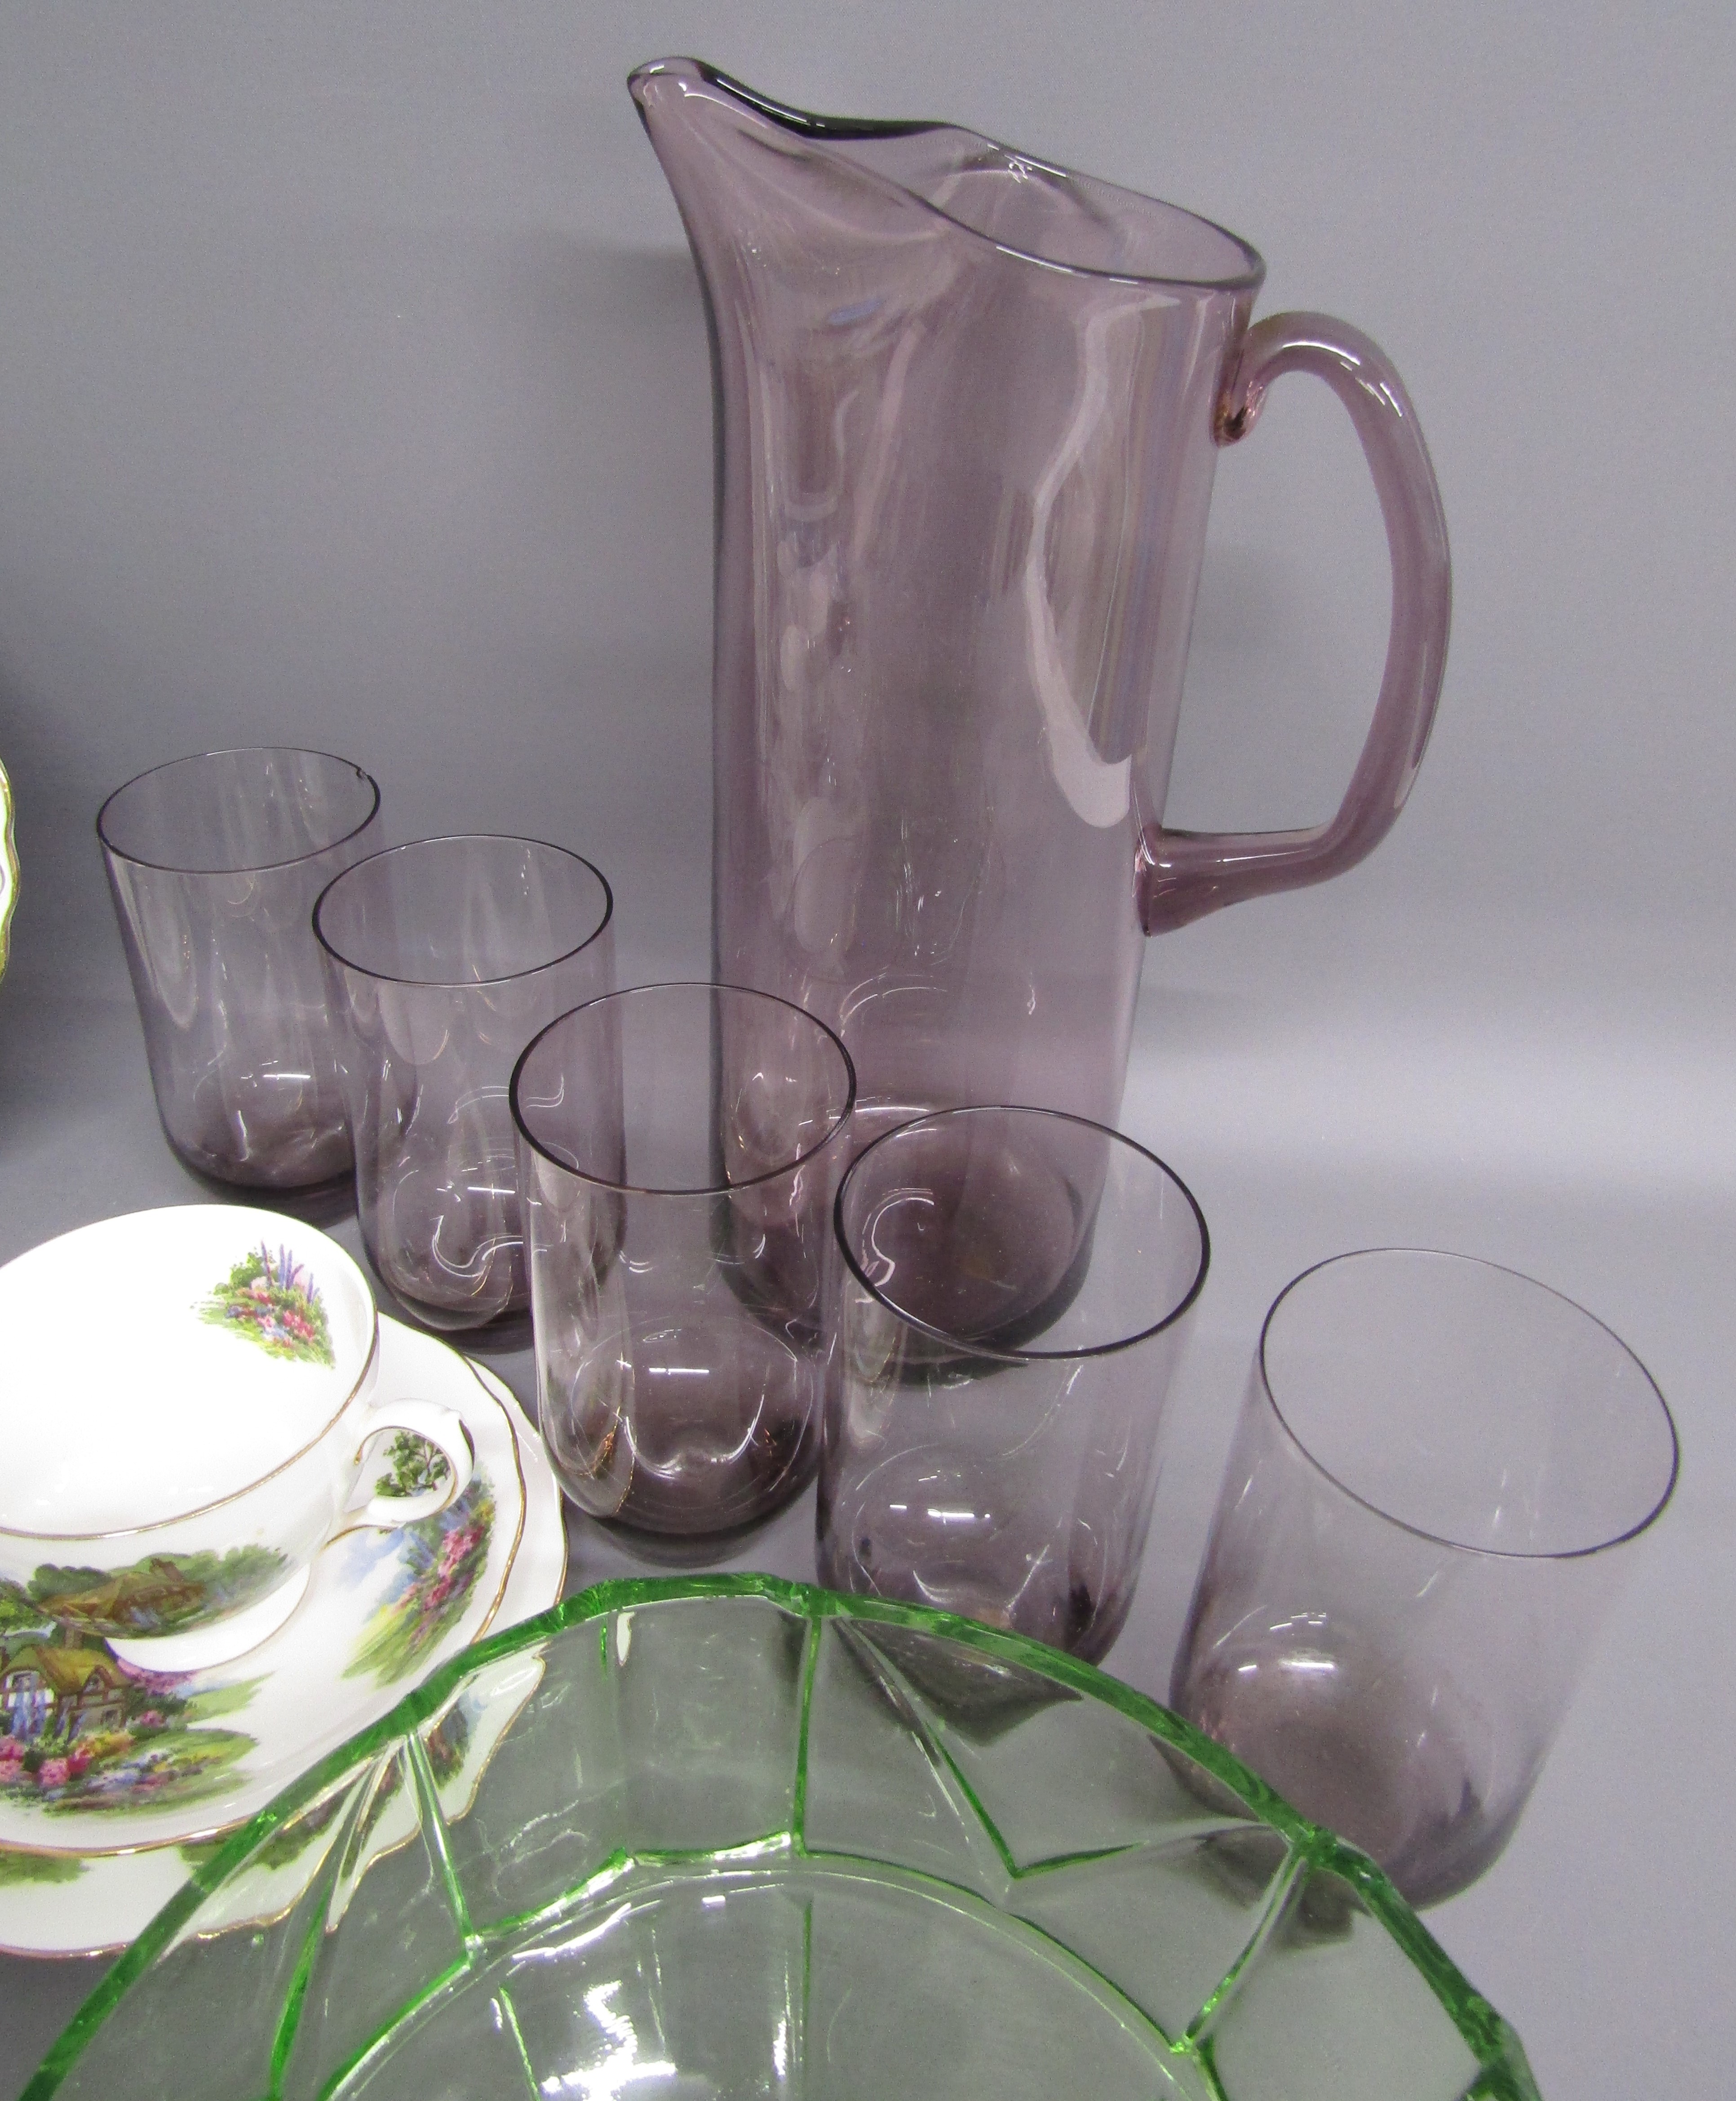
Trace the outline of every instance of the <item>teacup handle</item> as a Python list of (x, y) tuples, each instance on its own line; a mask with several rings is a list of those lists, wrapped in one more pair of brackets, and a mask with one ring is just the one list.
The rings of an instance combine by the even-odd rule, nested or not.
[(1407, 796), (1430, 732), (1443, 672), (1451, 613), (1450, 564), (1446, 527), (1436, 480), (1414, 409), (1396, 371), (1373, 341), (1347, 325), (1315, 313), (1274, 315), (1248, 329), (1220, 396), (1213, 433), (1221, 446), (1235, 442), (1253, 427), (1272, 380), (1293, 369), (1313, 373), (1327, 383), (1349, 413), (1376, 485), (1389, 541), (1392, 573), (1392, 613), (1386, 663), (1372, 723), (1348, 790), (1335, 817), (1321, 827), (1264, 834), (1199, 834), (1147, 825), (1139, 849), (1137, 881), (1141, 921), (1147, 934), (1171, 930), (1234, 901), (1324, 880), (1354, 866), (1386, 834)]
[[(466, 1488), (474, 1469), (474, 1450), (460, 1414), (447, 1407), (406, 1398), (385, 1404), (368, 1415), (358, 1440), (354, 1462), (360, 1468), (367, 1444), (383, 1431), (395, 1430), (410, 1432), (438, 1449), (446, 1462), (445, 1478), (431, 1488), (413, 1493), (375, 1492), (367, 1501), (347, 1510), (339, 1533), (373, 1527), (391, 1530), (442, 1513)], [(382, 1462), (378, 1455), (372, 1465), (378, 1468)]]

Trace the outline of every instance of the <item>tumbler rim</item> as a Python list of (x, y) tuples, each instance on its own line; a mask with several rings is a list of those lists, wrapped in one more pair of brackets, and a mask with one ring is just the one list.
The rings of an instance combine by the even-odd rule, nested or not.
[[(833, 1210), (833, 1236), (849, 1271), (871, 1297), (904, 1325), (961, 1354), (1009, 1364), (1071, 1362), (1108, 1356), (1147, 1341), (1177, 1324), (1195, 1303), (1204, 1285), (1212, 1257), (1209, 1232), (1202, 1208), (1189, 1186), (1166, 1161), (1127, 1135), (1075, 1113), (1033, 1104), (961, 1104), (914, 1117), (881, 1134), (855, 1157), (841, 1180)], [(1046, 1350), (996, 1347), (961, 1336), (921, 1320), (886, 1296), (859, 1264), (842, 1227), (845, 1192), (859, 1167), (880, 1147), (921, 1126), (972, 1115), (1009, 1113), (1075, 1124), (1111, 1139), (1152, 1163), (1188, 1203), (1198, 1228), (1200, 1244), (1198, 1267), (1186, 1293), (1160, 1320), (1126, 1336), (1070, 1350)]]
[[(509, 1103), (516, 1130), (536, 1155), (575, 1179), (625, 1196), (682, 1198), (724, 1196), (785, 1178), (815, 1159), (848, 1130), (857, 1099), (858, 1083), (854, 1061), (838, 1033), (800, 1005), (758, 989), (719, 980), (660, 980), (648, 984), (619, 988), (579, 1003), (547, 1024), (525, 1046), (514, 1064), (509, 1086)], [(529, 1129), (520, 1104), (521, 1081), (526, 1064), (540, 1043), (579, 1014), (607, 1003), (623, 1002), (639, 994), (670, 991), (721, 993), (763, 1002), (793, 1012), (828, 1039), (842, 1060), (846, 1082), (845, 1099), (829, 1130), (811, 1146), (789, 1160), (743, 1180), (674, 1187), (639, 1184), (600, 1176), (575, 1166), (549, 1150)]]
[[(584, 856), (559, 843), (530, 836), (479, 832), (439, 834), (377, 849), (354, 861), (325, 885), (316, 900), (311, 915), (312, 931), (321, 949), (339, 966), (375, 982), (434, 990), (472, 990), (529, 978), (573, 959), (600, 939), (612, 923), (616, 904), (612, 887), (601, 869)], [(342, 953), (328, 936), (321, 925), (321, 913), (328, 898), (350, 876), (383, 860), (426, 847), (475, 842), (533, 847), (576, 863), (596, 878), (603, 891), (603, 912), (590, 933), (575, 944), (525, 968), (483, 978), (422, 977), (376, 969)]]
[[(292, 745), (267, 745), (221, 747), (190, 754), (149, 767), (130, 777), (105, 798), (95, 820), (97, 835), (104, 851), (129, 865), (188, 877), (217, 877), (246, 874), (261, 874), (279, 868), (293, 867), (332, 851), (359, 836), (378, 815), (382, 797), (378, 780), (358, 763), (320, 749)], [(215, 759), (230, 759), (270, 753), (315, 758), (350, 770), (366, 782), (372, 796), (366, 814), (347, 830), (318, 846), (278, 860), (217, 869), (188, 867), (174, 861), (156, 860), (120, 846), (110, 836), (105, 821), (118, 800), (142, 782), (158, 774)]]
[[(1655, 1523), (1672, 1499), (1680, 1476), (1680, 1438), (1672, 1412), (1655, 1379), (1636, 1351), (1605, 1322), (1566, 1294), (1507, 1265), (1447, 1250), (1411, 1245), (1371, 1246), (1346, 1250), (1310, 1265), (1288, 1282), (1273, 1301), (1262, 1322), (1254, 1360), (1261, 1394), (1286, 1439), (1311, 1471), (1338, 1493), (1385, 1526), (1454, 1553), (1491, 1561), (1539, 1564), (1584, 1559), (1608, 1551), (1641, 1535)], [(1274, 1320), (1291, 1294), (1323, 1270), (1369, 1256), (1405, 1255), (1473, 1267), (1514, 1279), (1534, 1291), (1554, 1299), (1601, 1331), (1635, 1367), (1659, 1410), (1670, 1440), (1670, 1466), (1662, 1491), (1641, 1517), (1619, 1533), (1587, 1545), (1565, 1548), (1495, 1547), (1461, 1541), (1400, 1518), (1356, 1491), (1319, 1460), (1291, 1423), (1276, 1396), (1266, 1364), (1267, 1343)]]

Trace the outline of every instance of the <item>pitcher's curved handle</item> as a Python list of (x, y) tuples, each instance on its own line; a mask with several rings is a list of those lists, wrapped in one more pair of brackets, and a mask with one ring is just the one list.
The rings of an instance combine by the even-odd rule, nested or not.
[(1271, 316), (1249, 328), (1220, 400), (1213, 433), (1221, 445), (1235, 442), (1253, 427), (1272, 380), (1292, 369), (1311, 372), (1325, 380), (1348, 409), (1373, 477), (1388, 536), (1392, 568), (1392, 621), (1384, 675), (1370, 732), (1342, 804), (1331, 821), (1314, 829), (1256, 834), (1203, 834), (1146, 826), (1140, 847), (1137, 876), (1141, 921), (1147, 934), (1170, 930), (1237, 900), (1327, 879), (1354, 865), (1384, 838), (1406, 799), (1427, 743), (1443, 673), (1451, 604), (1447, 531), (1435, 477), (1414, 410), (1396, 372), (1376, 344), (1354, 328), (1319, 314), (1291, 313)]

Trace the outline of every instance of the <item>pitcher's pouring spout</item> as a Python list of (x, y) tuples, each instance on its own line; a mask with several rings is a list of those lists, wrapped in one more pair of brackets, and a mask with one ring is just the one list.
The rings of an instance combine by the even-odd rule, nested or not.
[[(845, 1037), (872, 1117), (983, 1099), (1045, 1104), (1112, 1122), (1124, 1077), (1143, 935), (1230, 900), (1336, 874), (1372, 847), (1402, 803), (1438, 691), (1447, 624), (1446, 541), (1425, 453), (1398, 378), (1366, 339), (1314, 316), (1248, 326), (1264, 266), (1243, 241), (1193, 215), (1033, 159), (958, 126), (819, 117), (783, 107), (691, 59), (643, 66), (629, 84), (675, 195), (699, 268), (710, 330), (718, 408), (713, 962), (717, 977), (775, 992), (819, 1015)], [(1296, 363), (1322, 372), (1349, 405), (1374, 469), (1394, 550), (1394, 635), (1374, 729), (1343, 811), (1319, 832), (1206, 838), (1161, 826), (1216, 452), (1252, 423), (1270, 376)]]
[(727, 162), (743, 170), (769, 153), (781, 166), (779, 174), (759, 168), (768, 189), (781, 189), (792, 213), (813, 212), (816, 226), (853, 194), (861, 207), (896, 190), (959, 230), (1056, 268), (1168, 283), (1256, 291), (1265, 272), (1261, 259), (1244, 241), (1195, 215), (1015, 152), (964, 127), (929, 120), (884, 120), (818, 116), (780, 104), (695, 59), (674, 58), (650, 62), (629, 75), (629, 87), (684, 211), (693, 198), (693, 178)]

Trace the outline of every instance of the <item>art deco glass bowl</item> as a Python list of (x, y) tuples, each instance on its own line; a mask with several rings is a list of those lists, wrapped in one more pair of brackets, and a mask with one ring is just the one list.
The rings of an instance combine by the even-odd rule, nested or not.
[(1177, 1718), (1089, 1667), (1034, 1643), (929, 1612), (749, 1577), (604, 1584), (465, 1653), (284, 1794), (204, 1864), (110, 1974), (38, 2071), (24, 2101), (173, 2093), (182, 2101), (300, 2101), (300, 2097), (721, 2101), (752, 2095), (963, 2101), (1079, 2095), (1217, 2101), (1536, 2101), (1521, 2046), (1368, 1861), (1301, 1818)]

